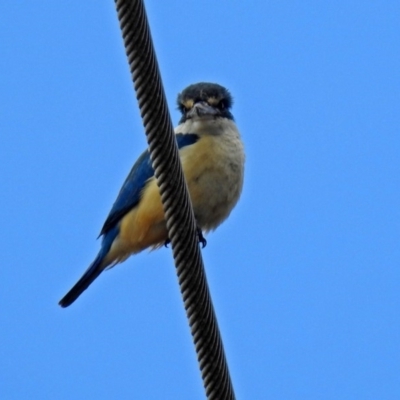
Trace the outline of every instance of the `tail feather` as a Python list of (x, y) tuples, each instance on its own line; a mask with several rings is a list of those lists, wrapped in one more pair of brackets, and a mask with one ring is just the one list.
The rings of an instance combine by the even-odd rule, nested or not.
[(102, 257), (98, 256), (83, 275), (78, 281), (63, 298), (59, 301), (59, 305), (64, 308), (69, 306), (86, 290), (97, 277), (101, 274), (104, 269), (101, 264), (102, 264)]
[(70, 306), (91, 284), (102, 272), (106, 267), (113, 263), (113, 261), (106, 261), (106, 257), (110, 249), (113, 242), (118, 235), (119, 231), (118, 225), (105, 234), (102, 241), (102, 245), (99, 253), (96, 258), (89, 267), (83, 275), (79, 280), (63, 298), (59, 301), (59, 305), (64, 308)]

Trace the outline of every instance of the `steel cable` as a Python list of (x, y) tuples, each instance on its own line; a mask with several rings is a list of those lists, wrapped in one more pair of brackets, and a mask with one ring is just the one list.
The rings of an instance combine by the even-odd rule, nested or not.
[(180, 287), (194, 343), (206, 393), (208, 399), (222, 400), (235, 398), (220, 334), (207, 282), (198, 240), (196, 223), (180, 161), (172, 124), (169, 113), (143, 1), (139, 0), (115, 0), (117, 12), (137, 98), (147, 138), (151, 158), (160, 191)]

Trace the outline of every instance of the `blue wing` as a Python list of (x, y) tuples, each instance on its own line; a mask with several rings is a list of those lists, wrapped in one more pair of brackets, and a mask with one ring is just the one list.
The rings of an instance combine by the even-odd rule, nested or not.
[[(123, 216), (131, 210), (140, 202), (141, 194), (148, 180), (154, 176), (154, 171), (151, 162), (149, 152), (146, 150), (138, 159), (132, 168), (122, 187), (102, 228), (100, 236), (106, 233), (116, 226)], [(176, 140), (179, 149), (196, 143), (199, 138), (199, 136), (195, 134), (176, 134)]]

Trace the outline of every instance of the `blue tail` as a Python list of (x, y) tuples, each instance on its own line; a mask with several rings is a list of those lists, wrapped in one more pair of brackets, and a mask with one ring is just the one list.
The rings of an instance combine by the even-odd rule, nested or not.
[(102, 265), (104, 259), (111, 247), (112, 243), (120, 231), (116, 227), (105, 234), (104, 238), (103, 236), (102, 246), (99, 253), (96, 258), (89, 267), (83, 275), (78, 281), (63, 298), (59, 301), (59, 305), (64, 308), (70, 306), (91, 284), (103, 271), (107, 265)]

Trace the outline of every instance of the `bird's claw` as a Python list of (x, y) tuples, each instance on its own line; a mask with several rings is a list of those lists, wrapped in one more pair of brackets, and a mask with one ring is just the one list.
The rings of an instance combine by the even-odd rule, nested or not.
[(205, 248), (207, 244), (207, 240), (204, 237), (202, 231), (199, 227), (197, 227), (197, 232), (199, 244), (200, 242), (202, 246), (202, 248)]
[[(198, 237), (199, 244), (200, 242), (202, 246), (202, 248), (205, 248), (207, 244), (207, 240), (204, 237), (201, 229), (199, 228), (196, 229)], [(165, 240), (164, 245), (167, 249), (168, 247), (168, 246), (171, 242), (171, 240), (169, 238)]]

